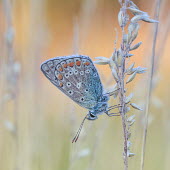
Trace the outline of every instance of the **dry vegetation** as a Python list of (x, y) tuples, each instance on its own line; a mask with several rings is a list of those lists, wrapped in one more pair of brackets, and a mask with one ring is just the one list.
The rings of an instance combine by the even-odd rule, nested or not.
[[(1, 22), (0, 33), (0, 44), (1, 48), (0, 67), (0, 91), (1, 95), (0, 102), (0, 149), (1, 153), (0, 160), (0, 170), (67, 170), (76, 170), (80, 169), (85, 170), (124, 169), (124, 165), (122, 159), (122, 154), (123, 148), (127, 143), (123, 147), (123, 141), (127, 139), (127, 133), (123, 139), (122, 135), (122, 121), (120, 117), (109, 117), (104, 115), (94, 122), (87, 121), (84, 126), (79, 141), (74, 145), (70, 142), (80, 122), (86, 113), (86, 111), (75, 104), (64, 96), (58, 89), (53, 86), (45, 79), (40, 71), (39, 66), (42, 61), (57, 56), (68, 55), (78, 52), (82, 54), (88, 55), (92, 58), (99, 56), (104, 56), (109, 58), (113, 51), (114, 40), (118, 37), (116, 45), (117, 53), (119, 50), (119, 46), (122, 42), (121, 36), (123, 35), (119, 25), (121, 26), (121, 16), (118, 23), (117, 15), (121, 6), (117, 1), (111, 0), (106, 1), (102, 0), (98, 1), (86, 0), (79, 1), (75, 0), (71, 1), (51, 0), (18, 0), (14, 1), (8, 0), (2, 0), (0, 3), (0, 18)], [(143, 169), (150, 170), (169, 170), (170, 145), (169, 124), (169, 99), (170, 93), (169, 86), (170, 82), (169, 75), (169, 37), (170, 17), (168, 11), (169, 2), (165, 0), (161, 1), (151, 1), (143, 2), (134, 1), (140, 10), (148, 12), (151, 17), (159, 21), (159, 28), (152, 24), (147, 24), (140, 21), (140, 29), (133, 45), (142, 40), (142, 45), (137, 50), (131, 51), (135, 56), (126, 59), (129, 67), (134, 61), (136, 66), (138, 65), (148, 68), (145, 74), (137, 76), (127, 87), (127, 93), (134, 92), (133, 103), (138, 103), (145, 111), (139, 112), (132, 110), (128, 111), (128, 116), (136, 114), (135, 123), (130, 129), (131, 136), (130, 140), (132, 144), (131, 151), (136, 155), (132, 158), (128, 158), (129, 169), (133, 170), (142, 169), (144, 160), (145, 165)], [(98, 68), (104, 85), (106, 89), (113, 87), (114, 81), (110, 70), (108, 66), (99, 66)], [(112, 99), (109, 103), (111, 105), (115, 104), (116, 99)], [(147, 138), (145, 148), (145, 139), (142, 134), (146, 134)], [(127, 147), (124, 152), (127, 157)], [(123, 41), (127, 40), (124, 35)], [(129, 19), (133, 18), (131, 13)], [(115, 27), (118, 31), (113, 31)], [(133, 118), (129, 121), (133, 123)]]

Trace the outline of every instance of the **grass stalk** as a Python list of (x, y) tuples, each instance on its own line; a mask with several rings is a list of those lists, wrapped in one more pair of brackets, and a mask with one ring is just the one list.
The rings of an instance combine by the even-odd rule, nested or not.
[[(148, 119), (150, 107), (150, 101), (152, 92), (153, 80), (154, 71), (155, 55), (156, 43), (157, 39), (158, 29), (158, 23), (156, 23), (154, 27), (154, 33), (152, 49), (152, 54), (150, 64), (151, 62), (151, 67), (150, 65), (151, 70), (149, 74), (148, 90), (146, 100), (145, 118), (144, 120), (145, 122), (143, 137), (141, 158), (141, 170), (145, 169), (144, 168), (145, 155), (146, 147), (146, 143), (148, 127)], [(155, 20), (158, 20), (159, 18), (159, 14), (161, 2), (160, 0), (157, 0), (157, 4), (155, 10)]]

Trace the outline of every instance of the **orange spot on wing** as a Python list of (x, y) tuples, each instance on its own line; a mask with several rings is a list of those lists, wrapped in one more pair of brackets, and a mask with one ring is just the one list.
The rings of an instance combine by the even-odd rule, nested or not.
[(68, 66), (73, 67), (74, 66), (74, 62), (72, 62), (68, 64)]
[(76, 61), (76, 65), (79, 66), (81, 65), (81, 61)]
[(61, 81), (59, 85), (61, 87), (63, 87), (63, 83)]
[(67, 64), (63, 64), (63, 67), (66, 68), (67, 68)]
[(61, 68), (60, 66), (59, 71), (61, 71), (62, 73), (63, 69), (62, 66)]
[(90, 62), (85, 62), (84, 65), (88, 65), (86, 66), (90, 65)]
[(62, 80), (63, 78), (64, 77), (60, 74), (57, 76), (59, 80)]

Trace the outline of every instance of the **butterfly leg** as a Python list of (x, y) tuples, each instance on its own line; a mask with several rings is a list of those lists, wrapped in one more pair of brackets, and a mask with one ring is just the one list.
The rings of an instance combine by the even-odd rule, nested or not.
[(114, 113), (109, 113), (107, 112), (109, 111), (105, 112), (109, 117), (116, 116), (120, 116), (120, 112)]
[(106, 93), (107, 95), (112, 96), (116, 93), (115, 92), (119, 90), (120, 88), (117, 89), (111, 92)]
[(109, 109), (106, 111), (110, 111), (110, 110), (122, 107), (119, 103), (118, 105), (114, 105), (107, 108)]

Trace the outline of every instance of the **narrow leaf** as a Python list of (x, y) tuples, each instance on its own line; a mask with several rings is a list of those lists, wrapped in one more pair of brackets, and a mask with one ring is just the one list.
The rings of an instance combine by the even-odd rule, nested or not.
[(131, 75), (130, 75), (126, 82), (126, 84), (130, 82), (135, 78), (136, 74), (136, 72), (135, 72)]
[(125, 103), (129, 103), (131, 100), (133, 96), (133, 93), (132, 93), (127, 97), (126, 98)]
[(138, 104), (133, 103), (129, 104), (135, 109), (143, 111), (141, 110), (144, 110), (137, 105)]

